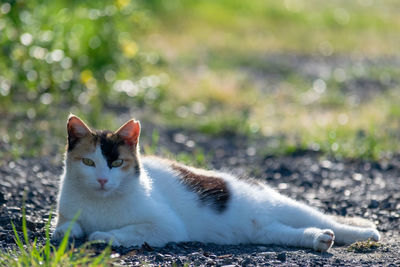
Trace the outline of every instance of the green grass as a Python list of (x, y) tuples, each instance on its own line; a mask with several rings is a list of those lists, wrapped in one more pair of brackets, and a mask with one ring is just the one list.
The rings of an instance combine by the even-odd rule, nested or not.
[(377, 249), (382, 246), (382, 244), (378, 242), (368, 239), (369, 240), (356, 242), (350, 245), (347, 249), (347, 251), (351, 252), (362, 253), (369, 253), (373, 252)]
[[(239, 134), (279, 137), (279, 144), (270, 154), (282, 154), (299, 149), (314, 149), (339, 157), (364, 158), (376, 160), (398, 152), (400, 148), (397, 141), (399, 129), (397, 104), (400, 99), (399, 91), (398, 68), (387, 61), (387, 57), (398, 55), (397, 48), (399, 24), (396, 14), (400, 7), (397, 1), (373, 2), (372, 6), (362, 1), (247, 1), (187, 1), (163, 6), (162, 1), (148, 1), (150, 7), (156, 10), (154, 31), (145, 42), (146, 46), (158, 52), (169, 67), (170, 81), (168, 96), (163, 101), (162, 114), (170, 126), (178, 125), (213, 135)], [(372, 58), (383, 62), (371, 65), (354, 60), (331, 70), (328, 76), (319, 78), (323, 83), (323, 89), (314, 88), (318, 79), (302, 73), (302, 69), (294, 67), (286, 55), (301, 55), (311, 58), (328, 56), (333, 57)], [(344, 90), (348, 85), (367, 79), (377, 88), (385, 88), (361, 100), (363, 88), (358, 89), (360, 96)], [(205, 111), (200, 114), (190, 111), (194, 103), (202, 103)]]
[[(396, 0), (373, 1), (318, 0), (252, 1), (229, 0), (217, 1), (166, 1), (110, 0), (93, 3), (85, 1), (21, 1), (1, 4), (0, 28), (6, 33), (0, 36), (0, 115), (6, 119), (0, 121), (1, 142), (8, 148), (0, 156), (5, 159), (62, 153), (65, 134), (65, 119), (70, 111), (81, 116), (96, 128), (116, 129), (129, 114), (163, 127), (179, 128), (202, 132), (211, 136), (225, 136), (244, 135), (279, 139), (279, 144), (270, 150), (270, 154), (278, 155), (301, 149), (314, 149), (340, 157), (359, 157), (376, 160), (399, 152), (399, 78), (400, 73), (396, 63), (390, 60), (398, 55), (400, 23), (398, 19), (400, 4)], [(337, 59), (352, 59), (346, 63), (340, 63), (324, 74), (304, 73), (302, 66), (293, 65), (293, 57)], [(348, 86), (365, 80), (382, 90), (360, 101), (357, 94), (347, 90)], [(147, 153), (158, 152), (152, 136), (148, 136), (144, 144)], [(376, 60), (374, 64), (357, 60), (366, 58)]]
[[(307, 53), (323, 50), (324, 44), (329, 44), (330, 51), (339, 53), (362, 52), (368, 55), (397, 54), (397, 43), (399, 38), (395, 33), (400, 29), (400, 24), (396, 16), (400, 8), (400, 4), (394, 0), (389, 0), (374, 2), (370, 5), (365, 1), (354, 1), (336, 0), (327, 2), (318, 0), (306, 1), (287, 0), (283, 1), (268, 1), (256, 0), (249, 2), (245, 2), (237, 0), (215, 1), (204, 1), (175, 1), (181, 3), (172, 7), (162, 1), (148, 1), (153, 9), (157, 9), (161, 19), (155, 20), (160, 23), (163, 37), (169, 38), (170, 44), (184, 50), (176, 56), (185, 55), (195, 48), (197, 39), (202, 39), (201, 46), (208, 48), (221, 48), (228, 53), (232, 51), (249, 52), (280, 51)], [(190, 36), (184, 33), (191, 32)]]
[(44, 244), (40, 244), (37, 238), (35, 238), (32, 243), (29, 238), (26, 222), (25, 209), (23, 206), (22, 211), (22, 239), (19, 235), (14, 224), (12, 223), (14, 234), (14, 239), (17, 247), (9, 251), (0, 251), (0, 266), (14, 267), (33, 266), (44, 266), (48, 267), (65, 266), (110, 266), (113, 261), (110, 257), (111, 253), (110, 245), (97, 256), (89, 247), (89, 243), (82, 246), (80, 248), (68, 247), (68, 243), (70, 231), (70, 228), (60, 243), (58, 247), (56, 247), (50, 243), (50, 232), (51, 214), (45, 228), (45, 239)]

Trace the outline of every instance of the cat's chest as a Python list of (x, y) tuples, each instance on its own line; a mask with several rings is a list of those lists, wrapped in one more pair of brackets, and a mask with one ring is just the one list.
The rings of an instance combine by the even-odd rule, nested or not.
[(81, 208), (82, 210), (79, 221), (85, 232), (89, 234), (95, 231), (108, 231), (126, 226), (127, 225), (134, 224), (139, 222), (143, 216), (143, 210), (137, 207), (134, 203), (130, 203), (125, 201), (120, 201), (116, 202), (110, 201), (99, 201), (89, 203)]

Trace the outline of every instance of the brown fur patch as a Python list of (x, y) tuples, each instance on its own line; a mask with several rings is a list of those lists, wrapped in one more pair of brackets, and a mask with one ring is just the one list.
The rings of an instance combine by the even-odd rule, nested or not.
[(94, 151), (96, 146), (97, 140), (94, 135), (89, 135), (87, 136), (79, 139), (79, 140), (76, 144), (72, 149), (67, 149), (68, 153), (67, 154), (69, 159), (77, 160), (81, 160), (83, 155), (87, 154), (88, 152), (90, 153)]
[(216, 211), (221, 213), (227, 209), (227, 204), (230, 198), (230, 193), (226, 182), (222, 178), (204, 173), (196, 172), (195, 169), (190, 169), (186, 166), (175, 163), (171, 164), (172, 169), (176, 171), (180, 177), (183, 184), (187, 186), (191, 190), (197, 194), (200, 200), (203, 204), (212, 206)]
[(124, 162), (123, 167), (122, 165), (122, 170), (127, 171), (131, 169), (134, 169), (135, 172), (138, 173), (140, 172), (140, 168), (138, 156), (138, 152), (134, 153), (133, 154), (129, 147), (125, 146), (120, 146), (119, 148), (120, 160), (121, 158)]

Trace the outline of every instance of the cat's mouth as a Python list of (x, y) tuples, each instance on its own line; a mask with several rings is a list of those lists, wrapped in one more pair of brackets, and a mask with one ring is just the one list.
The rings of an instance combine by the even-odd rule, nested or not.
[(110, 191), (110, 189), (108, 188), (103, 187), (99, 187), (95, 190), (98, 192), (102, 193), (106, 193)]
[(102, 188), (98, 187), (100, 188), (95, 189), (95, 194), (100, 197), (107, 197), (112, 191), (111, 192), (110, 188)]

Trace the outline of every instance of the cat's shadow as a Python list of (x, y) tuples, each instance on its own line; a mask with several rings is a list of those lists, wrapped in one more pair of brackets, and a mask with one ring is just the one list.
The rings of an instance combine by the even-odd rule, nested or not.
[[(287, 246), (267, 245), (244, 244), (240, 245), (220, 245), (211, 243), (189, 242), (184, 242), (178, 243), (172, 242), (163, 247), (152, 247), (146, 243), (139, 247), (131, 247), (127, 248), (121, 247), (113, 247), (112, 251), (117, 253), (122, 256), (126, 255), (155, 254), (159, 253), (166, 254), (173, 254), (181, 256), (188, 256), (194, 253), (199, 253), (207, 256), (214, 255), (218, 257), (231, 254), (234, 255), (246, 254), (261, 255), (270, 254), (271, 258), (279, 259), (280, 255), (286, 255), (292, 253), (301, 252), (306, 254), (310, 254), (324, 258), (331, 258), (335, 254), (328, 252), (318, 252), (311, 249), (307, 249)], [(100, 251), (107, 247), (107, 245), (103, 243), (90, 244), (90, 248)]]
[[(139, 247), (112, 247), (112, 253), (118, 253), (121, 257), (125, 257), (145, 255), (150, 256), (150, 255), (165, 254), (189, 257), (195, 254), (201, 254), (207, 257), (214, 256), (218, 258), (222, 258), (229, 255), (236, 256), (246, 254), (254, 256), (260, 256), (267, 257), (273, 260), (277, 260), (286, 261), (286, 257), (292, 253), (311, 254), (323, 258), (328, 259), (334, 256), (334, 254), (330, 252), (318, 252), (311, 249), (307, 249), (294, 247), (273, 245), (252, 244), (232, 245), (220, 245), (211, 243), (191, 242), (184, 242), (178, 243), (172, 242), (163, 247), (152, 247), (146, 243)], [(100, 254), (109, 244), (98, 242), (89, 242), (84, 238), (80, 238), (78, 239), (71, 239), (68, 246), (76, 248), (84, 247)], [(57, 246), (59, 244), (53, 244)]]

